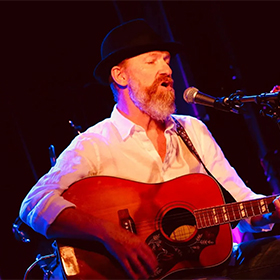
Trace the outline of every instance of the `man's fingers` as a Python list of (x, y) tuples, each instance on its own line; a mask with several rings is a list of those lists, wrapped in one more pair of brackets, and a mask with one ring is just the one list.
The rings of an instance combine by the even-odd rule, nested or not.
[(142, 261), (140, 261), (140, 258), (136, 255), (132, 256), (131, 256), (129, 260), (131, 267), (134, 272), (134, 274), (137, 276), (133, 279), (147, 279), (149, 278), (149, 274), (146, 269), (143, 265)]
[(138, 279), (138, 277), (134, 269), (133, 270), (134, 265), (132, 265), (131, 261), (127, 260), (126, 260), (122, 262), (122, 265), (128, 276), (132, 279)]
[(280, 208), (280, 196), (277, 196), (274, 200), (273, 202), (276, 207)]
[(150, 274), (154, 273), (154, 272), (158, 265), (158, 262), (156, 257), (150, 248), (145, 244), (141, 249), (141, 253), (139, 257), (140, 260), (148, 272)]
[(125, 262), (129, 276), (133, 278), (134, 279), (148, 279), (150, 276), (155, 270), (158, 264), (156, 258), (152, 252), (149, 247), (145, 248), (146, 246), (145, 245), (140, 248), (138, 248), (138, 251), (128, 256), (128, 261)]

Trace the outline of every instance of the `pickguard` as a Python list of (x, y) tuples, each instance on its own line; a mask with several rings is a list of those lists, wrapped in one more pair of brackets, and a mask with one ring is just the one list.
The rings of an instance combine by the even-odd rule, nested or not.
[[(219, 231), (219, 226), (214, 226), (209, 228), (196, 230), (195, 220), (191, 212), (185, 208), (178, 207), (167, 211), (162, 215), (158, 227), (160, 228), (148, 236), (146, 242), (153, 251), (157, 258), (159, 265), (151, 279), (158, 279), (164, 275), (180, 262), (186, 261), (196, 267), (200, 267), (200, 255), (203, 249), (208, 246), (214, 245)], [(174, 217), (181, 217), (175, 220)], [(180, 218), (185, 216), (185, 219)]]

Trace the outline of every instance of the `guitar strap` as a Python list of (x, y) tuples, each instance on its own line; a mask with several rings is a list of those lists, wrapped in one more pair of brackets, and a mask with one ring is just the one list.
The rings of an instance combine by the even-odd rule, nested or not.
[(232, 196), (216, 179), (207, 168), (201, 159), (195, 148), (186, 131), (184, 128), (176, 118), (172, 116), (173, 120), (175, 121), (176, 127), (177, 135), (180, 136), (183, 141), (190, 151), (194, 156), (202, 165), (209, 176), (213, 178), (219, 186), (222, 192), (225, 199), (226, 203), (229, 203), (236, 202), (236, 201)]

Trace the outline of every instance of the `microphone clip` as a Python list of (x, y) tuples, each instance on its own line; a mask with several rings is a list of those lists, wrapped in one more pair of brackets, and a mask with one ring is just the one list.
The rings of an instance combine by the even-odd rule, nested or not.
[(237, 114), (243, 113), (241, 111), (241, 110), (243, 106), (241, 99), (244, 94), (241, 90), (237, 90), (234, 94), (233, 92), (229, 97), (216, 97), (214, 103), (214, 108), (227, 112), (231, 112)]
[(245, 111), (243, 109), (244, 103), (251, 102), (253, 102), (260, 106), (260, 111), (261, 116), (266, 116), (271, 118), (277, 122), (279, 125), (280, 121), (280, 108), (279, 104), (280, 100), (280, 92), (278, 87), (278, 91), (273, 91), (269, 93), (263, 93), (258, 95), (252, 96), (245, 96), (243, 92), (241, 90), (237, 90), (237, 91), (224, 99), (224, 102), (228, 107), (231, 111), (234, 110), (239, 113), (244, 113)]
[(244, 104), (241, 100), (244, 95), (244, 93), (240, 90), (235, 91), (237, 92), (232, 93), (229, 97), (225, 97), (224, 99), (224, 103), (229, 107), (231, 111), (238, 114), (239, 113), (241, 113), (242, 108)]
[(280, 114), (279, 97), (280, 91), (277, 99), (268, 100), (265, 98), (265, 94), (262, 94), (258, 96), (257, 100), (257, 104), (258, 104), (261, 106), (260, 115), (268, 117), (274, 120), (278, 125), (279, 127), (280, 121)]

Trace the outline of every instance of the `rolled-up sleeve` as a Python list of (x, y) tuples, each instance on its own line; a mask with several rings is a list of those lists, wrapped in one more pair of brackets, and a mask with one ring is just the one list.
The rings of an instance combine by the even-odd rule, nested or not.
[(73, 141), (58, 158), (56, 163), (33, 187), (29, 192), (22, 203), (19, 214), (21, 219), (28, 225), (36, 231), (44, 235), (45, 235), (48, 228), (53, 222), (62, 210), (69, 207), (75, 207), (75, 205), (63, 198), (62, 193), (69, 188), (70, 185), (79, 180), (85, 177), (92, 175), (96, 172), (96, 166), (93, 165), (93, 159), (97, 157), (95, 147), (91, 140), (81, 136), (73, 140)]

